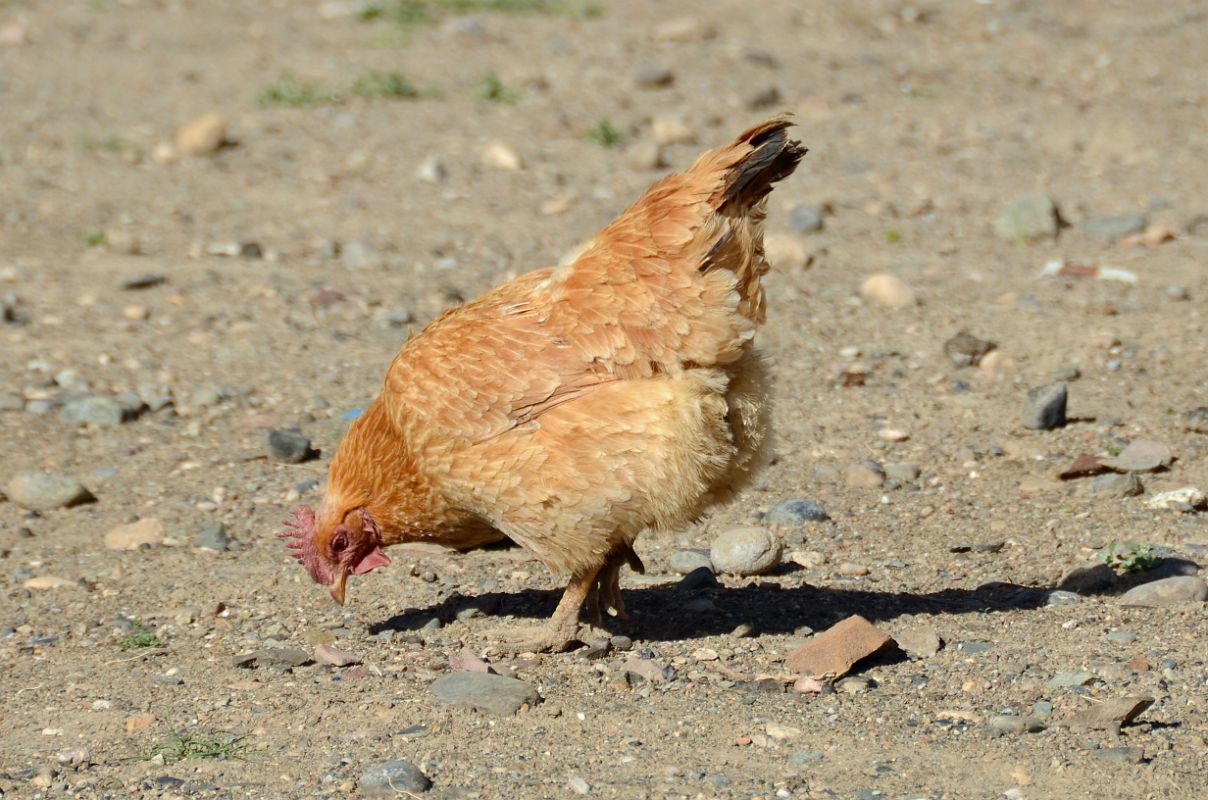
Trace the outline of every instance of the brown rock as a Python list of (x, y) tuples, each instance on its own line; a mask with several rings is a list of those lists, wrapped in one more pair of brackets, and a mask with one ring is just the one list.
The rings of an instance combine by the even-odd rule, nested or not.
[(127, 735), (131, 735), (154, 725), (157, 721), (155, 715), (148, 713), (144, 713), (131, 716), (126, 720), (125, 725)]
[(867, 488), (872, 489), (881, 487), (885, 479), (885, 474), (882, 467), (875, 462), (865, 462), (849, 466), (845, 473), (845, 485), (850, 488)]
[(1069, 718), (1066, 723), (1072, 730), (1096, 730), (1119, 731), (1120, 727), (1129, 723), (1153, 704), (1154, 699), (1150, 697), (1126, 697), (1124, 698), (1112, 698), (1097, 702)]
[(467, 648), (463, 649), (449, 658), (449, 666), (451, 670), (458, 671), (489, 673), (493, 673), (494, 671), (489, 663), (480, 658)]
[(165, 536), (165, 529), (162, 521), (155, 518), (145, 518), (133, 523), (117, 526), (104, 535), (104, 544), (107, 549), (114, 550), (136, 550), (145, 545), (153, 546), (161, 543)]
[(47, 575), (45, 576), (36, 576), (28, 579), (22, 584), (23, 588), (34, 590), (45, 590), (56, 589), (75, 585), (74, 582), (57, 576)]
[(865, 300), (887, 308), (905, 308), (917, 304), (917, 298), (913, 289), (900, 278), (890, 273), (880, 273), (871, 276), (864, 281), (859, 290), (860, 296)]
[(360, 663), (361, 659), (354, 653), (326, 644), (320, 644), (314, 648), (312, 659), (318, 664), (339, 667), (349, 666)]
[(1062, 480), (1068, 480), (1101, 474), (1111, 469), (1102, 463), (1098, 457), (1084, 453), (1078, 456), (1071, 465), (1058, 474), (1058, 478)]
[(847, 673), (857, 662), (874, 655), (896, 647), (895, 640), (858, 615), (852, 615), (791, 652), (786, 661), (788, 668), (795, 672), (814, 677), (838, 677)]
[(209, 112), (191, 121), (180, 128), (175, 137), (176, 148), (181, 154), (193, 156), (208, 156), (218, 151), (227, 141), (227, 129), (225, 119), (216, 112)]

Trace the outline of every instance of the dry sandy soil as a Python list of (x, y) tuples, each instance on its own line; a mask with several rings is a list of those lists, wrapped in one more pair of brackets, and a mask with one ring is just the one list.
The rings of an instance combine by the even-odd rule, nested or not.
[[(1208, 557), (1204, 516), (1146, 507), (1163, 490), (1208, 484), (1208, 439), (1184, 419), (1205, 400), (1208, 213), (1208, 7), (1168, 2), (638, 2), (412, 2), (410, 16), (312, 0), (3, 0), (0, 4), (0, 398), (0, 485), (26, 469), (77, 479), (97, 502), (39, 512), (0, 501), (0, 793), (7, 797), (351, 797), (372, 795), (374, 766), (405, 759), (432, 779), (426, 797), (1180, 798), (1208, 790), (1208, 612), (1196, 599), (1157, 608), (1124, 607), (1121, 589), (1189, 565), (1180, 561), (1054, 598), (1049, 592), (1112, 540), (1131, 540), (1195, 563)], [(763, 342), (775, 370), (777, 458), (755, 487), (693, 528), (640, 539), (648, 576), (624, 576), (632, 647), (507, 660), (491, 653), (499, 630), (542, 620), (555, 604), (560, 581), (518, 549), (452, 555), (401, 549), (392, 567), (356, 581), (340, 609), (289, 560), (273, 535), (290, 506), (320, 499), (326, 465), (353, 410), (366, 404), (406, 330), (509, 276), (556, 261), (660, 175), (653, 142), (670, 168), (778, 110), (794, 111), (811, 154), (771, 200), (774, 270)], [(820, 502), (831, 521), (774, 527), (787, 555), (772, 574), (685, 589), (670, 558), (793, 497)], [(931, 629), (946, 643), (935, 655), (884, 657), (818, 694), (784, 686), (785, 656), (812, 635), (857, 612), (904, 641)], [(499, 715), (445, 703), (430, 689), (465, 647), (539, 691), (541, 703)], [(1167, 470), (1142, 474), (1143, 495), (1055, 476), (1080, 453), (1108, 455), (1141, 438), (1165, 442), (1176, 458)], [(1066, 221), (1058, 235), (1027, 243), (995, 235), (993, 221), (1022, 193), (1047, 192)], [(1049, 432), (1022, 427), (1027, 390), (1067, 377), (1070, 423)], [(153, 407), (118, 426), (64, 419), (66, 403), (132, 391)], [(1107, 698), (1149, 696), (1155, 703), (1117, 734), (1062, 724)], [(357, 655), (359, 666), (235, 664), (242, 653), (328, 644)], [(203, 156), (170, 152), (177, 128), (211, 110), (225, 118), (227, 144)], [(266, 430), (298, 427), (323, 455), (295, 466), (266, 457)], [(916, 301), (893, 309), (858, 295), (865, 277), (884, 270), (903, 279)], [(989, 364), (958, 367), (943, 346), (960, 329), (999, 345)], [(1048, 260), (1130, 270), (1136, 282), (1039, 275)], [(139, 518), (153, 542), (133, 551), (106, 547), (105, 533)], [(1125, 242), (1126, 214), (1144, 215), (1149, 244)], [(885, 483), (851, 467), (872, 460), (894, 468)], [(1022, 733), (1001, 715), (1035, 715), (1044, 729)], [(225, 523), (230, 545), (214, 547), (214, 522)], [(647, 678), (625, 676), (630, 658), (645, 663)]]

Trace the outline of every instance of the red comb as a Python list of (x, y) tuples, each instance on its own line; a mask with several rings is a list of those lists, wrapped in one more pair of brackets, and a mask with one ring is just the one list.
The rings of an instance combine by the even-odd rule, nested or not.
[(286, 530), (278, 533), (278, 537), (285, 539), (292, 556), (300, 562), (315, 581), (324, 584), (330, 584), (333, 580), (330, 569), (315, 547), (314, 538), (316, 531), (316, 515), (308, 505), (301, 505), (294, 512), (293, 518), (285, 521)]

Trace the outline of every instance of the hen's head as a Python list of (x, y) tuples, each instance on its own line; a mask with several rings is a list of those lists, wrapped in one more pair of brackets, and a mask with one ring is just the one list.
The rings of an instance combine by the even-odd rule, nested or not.
[(295, 510), (293, 518), (286, 522), (287, 528), (278, 535), (285, 540), (293, 555), (303, 565), (314, 580), (329, 587), (332, 596), (339, 604), (344, 602), (346, 579), (351, 574), (360, 575), (389, 564), (390, 560), (382, 549), (380, 530), (371, 516), (363, 509), (354, 509), (343, 515), (342, 519), (329, 519), (326, 513), (317, 518), (310, 506), (302, 505)]

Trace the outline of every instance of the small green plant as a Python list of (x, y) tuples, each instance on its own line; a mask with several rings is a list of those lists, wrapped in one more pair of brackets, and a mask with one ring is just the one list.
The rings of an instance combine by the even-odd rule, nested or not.
[(156, 742), (129, 760), (149, 761), (158, 757), (167, 764), (189, 759), (217, 759), (222, 760), (241, 757), (249, 749), (242, 736), (216, 730), (202, 730), (190, 733), (172, 732), (166, 740)]
[(291, 75), (284, 74), (277, 81), (262, 88), (258, 94), (258, 99), (261, 105), (295, 108), (312, 107), (337, 102), (341, 99), (338, 93), (314, 83), (300, 81)]
[(100, 136), (87, 136), (83, 138), (82, 145), (85, 149), (99, 154), (133, 158), (137, 159), (142, 157), (144, 153), (142, 146), (131, 140), (115, 135), (102, 135)]
[(902, 240), (902, 235), (900, 231), (895, 228), (889, 228), (884, 231), (884, 239), (887, 244), (899, 244)]
[(1123, 450), (1122, 446), (1114, 442), (1110, 442), (1105, 445), (1105, 449), (1111, 457), (1115, 457), (1120, 455)]
[(155, 633), (148, 629), (144, 623), (137, 620), (133, 622), (134, 631), (118, 641), (117, 646), (121, 649), (129, 649), (158, 647), (162, 644)]
[(619, 145), (625, 138), (624, 133), (613, 125), (608, 119), (601, 119), (596, 125), (587, 132), (586, 138), (602, 147), (613, 147)]
[(421, 93), (419, 89), (400, 73), (396, 71), (374, 71), (365, 72), (357, 78), (352, 88), (353, 94), (366, 98), (409, 99), (419, 97)]
[(519, 90), (506, 86), (496, 73), (490, 72), (483, 76), (479, 81), (476, 87), (476, 94), (478, 98), (486, 102), (505, 103), (514, 103), (520, 96)]
[(1116, 570), (1127, 573), (1147, 571), (1155, 567), (1162, 561), (1162, 557), (1152, 545), (1139, 545), (1134, 542), (1127, 540), (1120, 542), (1113, 540), (1097, 553), (1101, 562)]
[(521, 13), (589, 18), (601, 15), (602, 9), (599, 5), (588, 3), (564, 2), (558, 0), (394, 0), (390, 2), (379, 1), (364, 4), (358, 12), (359, 18), (366, 21), (387, 20), (403, 26), (431, 25), (446, 15), (485, 13)]
[(105, 232), (99, 228), (91, 228), (82, 232), (80, 236), (81, 242), (89, 247), (97, 247), (105, 244), (107, 238)]

